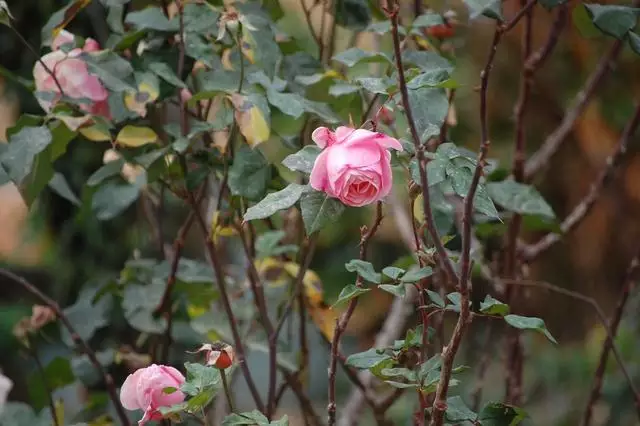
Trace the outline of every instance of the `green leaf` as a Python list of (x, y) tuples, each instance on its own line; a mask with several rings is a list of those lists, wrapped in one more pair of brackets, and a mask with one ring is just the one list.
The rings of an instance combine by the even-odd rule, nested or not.
[(358, 259), (353, 259), (346, 263), (345, 266), (346, 270), (350, 272), (355, 272), (359, 274), (362, 278), (370, 282), (375, 283), (381, 283), (382, 278), (380, 273), (376, 272), (372, 264), (368, 262)]
[[(367, 32), (373, 32), (380, 35), (384, 35), (391, 32), (392, 26), (390, 20), (385, 20), (383, 21), (373, 22), (366, 27), (364, 31)], [(406, 29), (401, 25), (398, 26), (398, 31), (400, 35), (406, 35), (407, 33)]]
[(14, 18), (12, 15), (8, 6), (4, 0), (0, 1), (0, 24), (10, 27), (11, 26), (11, 22)]
[(555, 339), (547, 329), (545, 323), (542, 319), (534, 317), (528, 317), (516, 315), (510, 314), (512, 315), (506, 315), (504, 318), (507, 323), (512, 326), (519, 329), (532, 330), (537, 331), (543, 334), (547, 339), (556, 344), (558, 343)]
[[(421, 364), (418, 376), (422, 382), (431, 374), (435, 372), (439, 372), (441, 365), (442, 359), (440, 354), (436, 354)], [(418, 336), (420, 337), (420, 345), (422, 342), (422, 336)]]
[(394, 280), (398, 280), (405, 272), (405, 270), (401, 268), (390, 266), (383, 268), (382, 273), (386, 276), (393, 279)]
[(403, 62), (416, 65), (422, 73), (434, 75), (445, 75), (448, 77), (453, 72), (454, 68), (452, 64), (445, 58), (434, 52), (428, 51), (419, 51), (409, 50), (404, 52), (402, 56)]
[(363, 29), (371, 22), (372, 14), (367, 0), (336, 0), (337, 2), (335, 9), (336, 10), (335, 17), (337, 24), (344, 27), (352, 29)]
[(294, 93), (282, 93), (269, 88), (267, 91), (267, 100), (274, 106), (285, 114), (295, 118), (301, 117), (305, 111), (303, 98), (299, 95)]
[(149, 69), (156, 75), (164, 80), (168, 83), (174, 86), (182, 88), (187, 88), (187, 86), (174, 72), (169, 65), (163, 62), (154, 62), (149, 65)]
[[(463, 198), (466, 197), (470, 189), (474, 173), (470, 167), (464, 166), (459, 166), (453, 163), (448, 163), (446, 166), (447, 175), (451, 182), (453, 188), (456, 193)], [(474, 210), (493, 218), (499, 218), (499, 214), (484, 185), (481, 182), (477, 187), (474, 199)]]
[(406, 289), (404, 284), (400, 283), (401, 284), (379, 284), (378, 288), (395, 296), (400, 297), (404, 297), (406, 294)]
[(76, 206), (80, 206), (81, 202), (72, 190), (64, 176), (60, 173), (55, 172), (53, 176), (48, 185), (55, 192), (59, 195), (67, 200)]
[[(74, 327), (78, 334), (83, 340), (87, 341), (92, 338), (96, 331), (108, 325), (109, 323), (109, 317), (112, 307), (112, 298), (108, 296), (104, 296), (94, 302), (94, 298), (97, 292), (96, 288), (89, 288), (81, 292), (75, 304), (68, 307), (64, 310), (66, 316)], [(61, 336), (63, 341), (69, 346), (74, 347), (74, 342), (66, 327), (61, 327)]]
[(197, 363), (190, 363), (188, 362), (184, 364), (187, 375), (187, 382), (199, 391), (205, 390), (207, 388), (216, 388), (222, 385), (220, 372), (216, 368)]
[(387, 360), (391, 359), (391, 357), (385, 354), (382, 350), (372, 348), (366, 351), (350, 355), (346, 360), (346, 365), (352, 367), (359, 369), (369, 369), (374, 367), (380, 363)]
[(177, 32), (179, 29), (179, 23), (177, 19), (169, 21), (160, 7), (147, 7), (139, 11), (131, 12), (125, 17), (125, 22), (139, 30), (153, 30), (171, 32)]
[(136, 92), (136, 89), (127, 80), (133, 73), (133, 69), (131, 63), (113, 52), (107, 51), (89, 54), (85, 53), (81, 55), (82, 59), (86, 62), (88, 68), (91, 73), (96, 75), (109, 90), (116, 92), (120, 92), (127, 91)]
[(358, 92), (361, 88), (359, 86), (347, 83), (339, 83), (332, 85), (329, 89), (329, 95), (336, 97), (353, 94)]
[(291, 170), (310, 174), (317, 158), (321, 151), (320, 147), (313, 145), (307, 145), (299, 151), (293, 154), (288, 155), (282, 162), (282, 164)]
[(481, 16), (483, 16), (500, 21), (503, 21), (501, 4), (501, 0), (463, 0), (469, 9), (469, 14), (470, 19), (475, 19)]
[(516, 426), (522, 422), (528, 416), (525, 411), (517, 407), (498, 402), (493, 402), (486, 405), (480, 412), (478, 416), (478, 420), (481, 426)]
[(381, 52), (370, 51), (366, 51), (356, 47), (352, 47), (334, 56), (332, 59), (349, 67), (352, 67), (359, 63), (370, 63), (374, 62), (379, 63), (391, 63), (391, 59), (385, 54)]
[(121, 158), (116, 160), (109, 162), (97, 170), (88, 178), (87, 183), (88, 186), (94, 186), (98, 185), (107, 179), (113, 176), (119, 175), (121, 173), (122, 167), (125, 163), (125, 158)]
[[(103, 382), (103, 378), (101, 372), (97, 371), (95, 366), (86, 354), (71, 357), (71, 367), (74, 377), (87, 387), (94, 387), (99, 385)], [(109, 368), (115, 362), (115, 351), (109, 348), (103, 351), (97, 351), (96, 354), (99, 364), (105, 368)]]
[(139, 185), (123, 184), (112, 183), (110, 182), (100, 187), (93, 196), (92, 201), (92, 209), (99, 220), (109, 220), (114, 218), (124, 211), (136, 201), (140, 194), (140, 189)]
[(264, 258), (273, 255), (280, 241), (286, 236), (286, 232), (281, 230), (275, 231), (268, 231), (258, 236), (256, 240), (255, 247), (257, 254), (257, 258)]
[(249, 207), (243, 218), (244, 221), (248, 221), (266, 218), (281, 210), (287, 209), (294, 205), (308, 188), (307, 185), (291, 184), (282, 190), (277, 192), (268, 194), (265, 198), (253, 206)]
[(43, 409), (40, 414), (36, 414), (30, 406), (21, 402), (6, 402), (4, 406), (3, 410), (0, 414), (0, 426), (49, 426), (53, 424), (53, 421), (51, 415), (51, 410), (47, 408)]
[(44, 366), (44, 373), (36, 371), (28, 377), (27, 386), (31, 402), (38, 408), (42, 408), (46, 406), (48, 402), (48, 393), (75, 382), (75, 378), (69, 360), (58, 356)]
[(582, 3), (573, 8), (572, 13), (572, 20), (574, 24), (582, 36), (586, 38), (592, 38), (596, 37), (601, 36), (601, 31), (595, 26), (589, 13)]
[(631, 48), (636, 54), (640, 55), (640, 35), (637, 34), (633, 32), (629, 32), (628, 35), (628, 41)]
[(440, 308), (444, 308), (446, 306), (445, 302), (439, 293), (429, 290), (425, 290), (429, 298), (434, 304)]
[(233, 195), (242, 196), (252, 200), (260, 199), (266, 191), (268, 183), (271, 178), (271, 167), (262, 153), (257, 149), (252, 149), (244, 143), (237, 151), (232, 165), (229, 170), (229, 187)]
[(337, 221), (346, 207), (338, 200), (330, 197), (325, 193), (318, 191), (312, 191), (304, 194), (301, 199), (301, 211), (303, 220), (307, 234), (310, 235), (319, 230), (328, 224)]
[(494, 202), (509, 211), (522, 214), (540, 215), (550, 219), (556, 218), (552, 209), (537, 190), (532, 186), (519, 183), (509, 179), (501, 182), (491, 182), (486, 185), (487, 191)]
[(455, 396), (453, 397), (447, 398), (447, 409), (445, 415), (447, 421), (449, 422), (456, 423), (468, 421), (473, 422), (477, 419), (477, 414), (468, 408), (460, 396)]
[(509, 305), (503, 303), (489, 295), (487, 295), (484, 300), (480, 305), (480, 312), (490, 315), (498, 315), (503, 316), (508, 314), (510, 310)]
[(367, 91), (377, 94), (387, 95), (390, 87), (396, 84), (393, 80), (387, 77), (356, 77), (353, 81), (358, 84)]
[(410, 106), (414, 116), (417, 131), (421, 138), (423, 144), (432, 132), (432, 127), (440, 128), (444, 120), (449, 108), (448, 99), (444, 89), (423, 87), (418, 89), (408, 90)]
[(284, 425), (289, 423), (270, 423), (266, 416), (256, 410), (252, 411), (243, 413), (232, 413), (223, 419), (222, 426), (250, 425), (262, 426), (279, 424)]
[(593, 24), (602, 32), (618, 39), (622, 39), (626, 34), (636, 26), (638, 14), (640, 13), (640, 8), (632, 8), (624, 6), (612, 5), (588, 4), (582, 4), (591, 16)]
[(406, 283), (410, 283), (417, 282), (423, 279), (432, 275), (433, 271), (431, 267), (422, 267), (424, 268), (410, 270), (404, 275), (400, 279), (401, 282)]
[(336, 301), (332, 306), (332, 309), (339, 305), (343, 304), (361, 295), (370, 291), (371, 289), (358, 287), (353, 284), (349, 284), (342, 289)]

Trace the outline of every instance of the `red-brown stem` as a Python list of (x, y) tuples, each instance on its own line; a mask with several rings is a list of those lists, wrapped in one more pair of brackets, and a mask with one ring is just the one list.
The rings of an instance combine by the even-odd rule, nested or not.
[(480, 103), (481, 135), (481, 143), (476, 166), (469, 191), (464, 202), (464, 214), (462, 220), (462, 247), (460, 277), (458, 287), (461, 297), (461, 303), (460, 314), (449, 343), (443, 351), (441, 373), (432, 410), (431, 426), (441, 426), (444, 421), (444, 417), (447, 407), (447, 397), (454, 359), (465, 331), (471, 320), (469, 301), (469, 289), (468, 282), (471, 270), (470, 263), (471, 242), (472, 238), (471, 231), (474, 197), (480, 182), (490, 144), (488, 136), (487, 103), (487, 95), (489, 78), (493, 65), (499, 42), (503, 33), (498, 25), (493, 35), (493, 40), (485, 67), (481, 74)]
[[(264, 405), (246, 362), (246, 356), (242, 337), (238, 329), (238, 324), (232, 309), (230, 299), (227, 291), (223, 268), (214, 243), (210, 237), (208, 228), (193, 192), (187, 191), (188, 201), (194, 213), (201, 231), (205, 238), (205, 248), (214, 273), (225, 313), (229, 322), (234, 342), (234, 346), (239, 364), (253, 399), (259, 411), (264, 412)], [(179, 77), (183, 74), (185, 62), (184, 19), (184, 5), (182, 0), (177, 0), (179, 23), (179, 40), (178, 47), (179, 51), (177, 72)], [(182, 135), (188, 135), (188, 125), (185, 113), (186, 109), (184, 100), (179, 95), (180, 121)], [(179, 157), (182, 172), (186, 175), (188, 171), (186, 161), (183, 156)]]
[[(522, 70), (520, 82), (519, 96), (514, 109), (516, 122), (515, 127), (515, 146), (512, 167), (512, 173), (516, 182), (524, 182), (524, 166), (526, 158), (526, 134), (525, 113), (533, 81), (533, 72), (525, 66), (531, 54), (532, 37), (533, 9), (528, 9), (524, 15), (524, 25), (522, 37)], [(519, 406), (522, 383), (522, 376), (518, 366), (522, 362), (523, 352), (520, 340), (520, 332), (516, 329), (509, 329), (507, 341), (507, 355), (506, 401)], [(510, 222), (507, 237), (504, 273), (506, 277), (515, 278), (518, 273), (519, 268), (517, 256), (517, 243), (522, 221), (522, 215), (514, 214)], [(509, 305), (514, 301), (516, 294), (515, 288), (507, 287), (505, 299)], [(526, 5), (521, 11), (525, 11)]]
[[(594, 376), (592, 388), (581, 424), (581, 426), (590, 426), (594, 406), (599, 398), (608, 359), (609, 353), (614, 347), (615, 339), (624, 311), (625, 306), (631, 292), (635, 286), (637, 277), (636, 276), (639, 266), (638, 258), (636, 257), (632, 261), (628, 269), (625, 280), (616, 308), (612, 317), (608, 323), (609, 332), (601, 350), (599, 361)], [(625, 373), (635, 398), (635, 402), (639, 421), (640, 419), (640, 395), (634, 386), (632, 380), (627, 373)], [(625, 364), (620, 364), (622, 368)]]
[[(638, 255), (631, 262), (626, 274), (622, 292), (611, 325), (605, 314), (595, 299), (567, 289), (559, 287), (544, 281), (518, 280), (506, 280), (511, 285), (517, 285), (543, 289), (567, 296), (590, 305), (595, 311), (607, 335), (607, 339), (604, 343), (602, 356), (605, 352), (611, 351), (614, 355), (621, 371), (626, 380), (630, 390), (633, 394), (635, 398), (638, 411), (638, 416), (640, 420), (640, 393), (635, 385), (626, 365), (615, 342), (615, 337), (620, 320), (627, 300), (629, 295), (635, 286), (637, 279), (637, 274), (640, 264)], [(594, 385), (600, 380), (599, 387), (601, 383), (606, 365), (606, 360), (604, 360), (605, 366), (600, 367), (600, 362), (596, 373), (596, 377)], [(590, 401), (588, 405), (595, 403)], [(602, 357), (599, 361), (603, 362)], [(602, 372), (598, 371), (602, 368)]]
[(35, 297), (43, 304), (52, 309), (65, 328), (68, 330), (73, 341), (88, 358), (90, 362), (101, 376), (105, 383), (110, 398), (115, 408), (121, 423), (125, 426), (130, 425), (127, 415), (119, 400), (115, 384), (112, 377), (102, 366), (95, 353), (89, 346), (86, 341), (82, 339), (57, 303), (55, 301), (44, 294), (35, 286), (22, 277), (0, 267), (0, 275), (18, 284)]
[[(339, 346), (341, 338), (354, 311), (357, 305), (358, 298), (357, 297), (350, 300), (347, 308), (336, 322), (333, 338), (331, 344), (331, 353), (329, 369), (329, 383), (328, 398), (329, 400), (327, 409), (328, 415), (328, 426), (334, 426), (336, 421), (336, 404), (335, 385)], [(382, 203), (378, 202), (376, 206), (376, 212), (373, 224), (369, 230), (365, 225), (361, 228), (360, 251), (359, 260), (366, 260), (367, 250), (370, 239), (377, 231), (382, 220)], [(359, 288), (363, 286), (364, 281), (362, 277), (358, 274), (355, 284)]]
[(430, 202), (428, 177), (425, 168), (425, 163), (424, 148), (419, 134), (418, 133), (409, 101), (409, 98), (402, 61), (400, 41), (398, 26), (399, 26), (398, 18), (399, 8), (397, 1), (394, 1), (393, 7), (386, 9), (386, 13), (391, 21), (395, 63), (398, 73), (398, 80), (402, 103), (412, 136), (415, 149), (420, 178), (420, 184), (422, 189), (423, 199), (424, 220), (434, 244), (438, 255), (438, 261), (446, 272), (449, 280), (455, 280), (457, 277), (454, 266), (447, 254), (446, 250), (435, 225)]
[(536, 259), (538, 256), (560, 240), (564, 234), (565, 235), (576, 227), (588, 213), (599, 197), (602, 191), (615, 174), (616, 171), (628, 149), (628, 145), (630, 140), (640, 123), (640, 103), (636, 108), (632, 117), (625, 127), (618, 142), (616, 149), (606, 160), (606, 164), (596, 180), (592, 184), (587, 194), (581, 201), (562, 222), (560, 226), (561, 234), (551, 233), (547, 234), (537, 242), (523, 248), (523, 256), (525, 261), (530, 262)]
[(49, 385), (45, 369), (38, 355), (37, 349), (35, 346), (34, 340), (27, 342), (27, 346), (26, 350), (31, 356), (34, 359), (38, 373), (41, 377), (43, 387), (45, 391), (53, 423), (53, 426), (59, 426), (59, 422), (53, 397), (53, 393), (51, 388)]

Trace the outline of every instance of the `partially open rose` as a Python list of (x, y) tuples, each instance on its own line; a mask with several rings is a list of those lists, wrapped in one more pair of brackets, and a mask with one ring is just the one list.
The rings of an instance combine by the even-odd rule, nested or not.
[(315, 162), (310, 178), (310, 184), (315, 189), (327, 193), (330, 197), (337, 198), (346, 205), (357, 207), (366, 205), (380, 200), (390, 192), (392, 185), (392, 175), (390, 163), (391, 157), (389, 147), (402, 152), (402, 147), (398, 140), (382, 133), (374, 132), (362, 129), (357, 129), (341, 126), (334, 132), (324, 127), (317, 128), (312, 134), (312, 138), (317, 145), (323, 149)]
[(53, 99), (43, 99), (38, 96), (38, 101), (43, 109), (49, 112), (61, 98), (60, 86), (64, 95), (70, 98), (87, 100), (79, 103), (80, 108), (87, 112), (109, 118), (110, 114), (108, 102), (108, 93), (101, 82), (96, 76), (89, 73), (86, 62), (80, 58), (81, 53), (99, 50), (99, 44), (94, 39), (87, 39), (82, 48), (73, 48), (67, 53), (60, 48), (74, 42), (74, 37), (70, 32), (62, 31), (52, 42), (53, 51), (45, 55), (40, 59), (46, 65), (46, 69), (39, 60), (35, 63), (33, 73), (37, 92), (53, 93)]
[(185, 397), (184, 393), (179, 390), (181, 386), (185, 381), (184, 377), (179, 371), (174, 368), (169, 366), (152, 364), (148, 367), (139, 369), (134, 373), (128, 376), (122, 386), (120, 396), (123, 407), (129, 410), (135, 410), (139, 409), (144, 411), (143, 417), (137, 424), (141, 426), (151, 420), (161, 420), (163, 417), (159, 410), (160, 407), (171, 406), (183, 402)]

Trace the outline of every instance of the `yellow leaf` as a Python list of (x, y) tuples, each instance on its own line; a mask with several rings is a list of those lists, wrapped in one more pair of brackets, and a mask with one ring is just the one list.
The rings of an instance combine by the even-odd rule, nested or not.
[(98, 124), (93, 125), (88, 127), (80, 128), (79, 131), (83, 136), (92, 141), (97, 142), (107, 141), (111, 141), (111, 137), (110, 133), (107, 128)]
[(114, 424), (110, 419), (110, 417), (106, 414), (105, 414), (89, 422), (89, 426), (113, 426)]
[(241, 50), (244, 55), (252, 64), (255, 63), (255, 53), (256, 43), (251, 33), (252, 32), (247, 31), (243, 29), (243, 36), (241, 40)]
[(231, 98), (235, 108), (235, 115), (240, 131), (252, 148), (259, 143), (267, 141), (270, 135), (270, 128), (264, 116), (261, 111), (256, 105), (252, 103), (244, 96), (235, 93)]
[(64, 123), (69, 130), (76, 131), (82, 126), (86, 124), (91, 120), (91, 115), (86, 115), (78, 117), (71, 116), (65, 115), (59, 114), (61, 115), (55, 115), (55, 117)]
[(146, 117), (147, 111), (147, 104), (151, 103), (157, 99), (159, 95), (159, 90), (157, 86), (148, 82), (144, 81), (138, 85), (138, 90), (135, 92), (128, 91), (124, 97), (124, 102), (127, 109), (136, 113), (142, 117)]
[(57, 37), (61, 30), (63, 30), (75, 17), (79, 12), (91, 3), (91, 0), (75, 0), (65, 10), (62, 22), (55, 26), (52, 32), (53, 38)]
[(191, 304), (190, 303), (187, 307), (187, 311), (189, 318), (196, 318), (202, 315), (203, 315), (207, 312), (207, 308), (202, 306), (198, 306)]
[(56, 424), (60, 425), (65, 424), (64, 420), (65, 416), (64, 404), (62, 400), (56, 400), (54, 404), (55, 414), (57, 420)]
[(284, 270), (282, 261), (272, 257), (261, 259), (259, 259), (254, 262), (257, 272), (262, 276), (269, 274), (268, 281), (271, 287), (279, 287), (291, 282), (291, 276)]
[(116, 139), (116, 143), (130, 147), (137, 147), (156, 142), (158, 138), (157, 134), (151, 129), (147, 127), (142, 127), (130, 125), (126, 125), (119, 133)]
[(332, 342), (335, 331), (335, 323), (340, 314), (326, 306), (309, 306), (308, 311), (311, 318), (327, 341)]
[[(310, 306), (319, 306), (324, 305), (323, 292), (323, 288), (322, 283), (318, 275), (313, 270), (307, 270), (303, 278), (303, 285), (306, 298)], [(286, 271), (293, 277), (296, 277), (300, 268), (298, 264), (294, 262), (286, 262), (283, 266)]]

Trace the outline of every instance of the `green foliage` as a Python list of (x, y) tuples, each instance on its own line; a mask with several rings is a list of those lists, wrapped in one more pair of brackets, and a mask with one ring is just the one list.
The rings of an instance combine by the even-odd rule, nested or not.
[(301, 212), (306, 232), (310, 235), (318, 231), (327, 225), (338, 220), (344, 211), (345, 207), (341, 202), (336, 199), (330, 197), (324, 193), (317, 191), (312, 191), (304, 193), (300, 203), (301, 207)]
[(287, 209), (293, 206), (302, 196), (306, 192), (310, 189), (305, 185), (291, 184), (282, 190), (269, 194), (259, 202), (248, 209), (244, 216), (244, 220), (247, 221), (266, 218), (274, 214), (279, 211)]
[(363, 261), (358, 259), (351, 259), (345, 266), (346, 270), (350, 272), (357, 272), (359, 276), (368, 281), (372, 283), (380, 283), (382, 279), (381, 274), (376, 272), (373, 266), (370, 262)]
[(501, 21), (503, 20), (501, 2), (500, 0), (464, 0), (464, 2), (468, 7), (471, 19), (475, 19), (481, 16), (483, 16)]
[(261, 426), (289, 426), (288, 418), (286, 415), (278, 420), (270, 422), (263, 414), (256, 410), (243, 413), (233, 413), (227, 416), (223, 421), (222, 426), (246, 425)]
[(501, 182), (491, 182), (486, 185), (487, 191), (494, 202), (509, 211), (521, 214), (538, 215), (551, 219), (556, 218), (552, 209), (537, 190), (532, 186), (519, 183), (512, 180), (506, 180)]
[(268, 183), (271, 177), (271, 167), (261, 152), (246, 145), (242, 145), (236, 154), (235, 160), (229, 171), (229, 187), (233, 195), (245, 197), (251, 200), (256, 200), (261, 198), (266, 191)]
[(533, 317), (527, 317), (516, 315), (511, 314), (504, 317), (504, 318), (507, 323), (513, 327), (520, 329), (537, 331), (544, 335), (545, 337), (553, 343), (557, 344), (557, 341), (555, 339), (547, 329), (545, 323), (542, 319)]
[(333, 308), (340, 305), (345, 303), (371, 290), (367, 288), (358, 287), (353, 284), (349, 284), (343, 288), (339, 295), (337, 300), (332, 307)]

